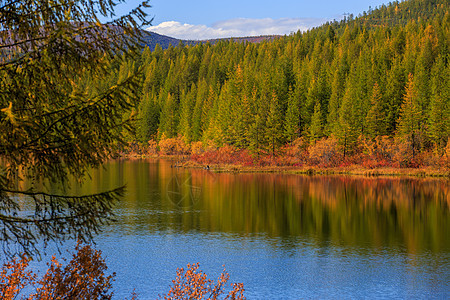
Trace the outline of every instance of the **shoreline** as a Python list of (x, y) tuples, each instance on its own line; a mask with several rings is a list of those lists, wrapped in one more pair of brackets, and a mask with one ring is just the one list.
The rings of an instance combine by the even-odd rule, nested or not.
[(310, 175), (342, 175), (372, 177), (405, 177), (428, 178), (439, 178), (450, 179), (450, 169), (439, 169), (430, 167), (412, 168), (397, 168), (393, 167), (373, 168), (367, 168), (356, 164), (344, 167), (335, 167), (303, 166), (258, 166), (254, 165), (248, 166), (244, 166), (240, 164), (227, 163), (219, 164), (210, 164), (208, 165), (191, 160), (189, 155), (131, 155), (122, 155), (119, 159), (163, 159), (177, 161), (176, 167), (200, 169), (204, 169), (209, 166), (208, 170), (217, 173), (278, 173), (287, 174)]

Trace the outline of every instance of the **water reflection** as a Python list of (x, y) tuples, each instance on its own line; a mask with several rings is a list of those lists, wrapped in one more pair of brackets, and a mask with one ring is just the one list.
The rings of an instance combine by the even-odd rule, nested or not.
[(320, 251), (327, 251), (329, 243), (346, 248), (371, 249), (397, 248), (408, 253), (439, 252), (450, 252), (450, 240), (448, 234), (450, 227), (449, 209), (450, 197), (448, 180), (391, 178), (360, 178), (340, 176), (314, 177), (280, 174), (218, 174), (207, 170), (195, 169), (171, 168), (171, 161), (136, 161), (111, 161), (105, 168), (92, 173), (92, 179), (73, 191), (80, 193), (97, 192), (126, 184), (129, 193), (117, 209), (118, 223), (106, 232), (137, 235), (162, 231), (166, 232), (189, 233), (193, 231), (203, 233), (219, 233), (245, 237), (264, 234), (268, 241), (277, 240), (277, 247), (287, 248), (296, 247), (298, 239), (312, 240)]
[[(200, 261), (201, 268), (214, 279), (220, 273), (224, 264), (231, 275), (231, 281), (245, 283), (247, 299), (350, 298), (434, 298), (449, 299), (450, 295), (449, 188), (449, 180), (390, 178), (320, 177), (274, 174), (221, 174), (199, 169), (172, 168), (169, 160), (110, 161), (104, 168), (91, 172), (91, 177), (81, 186), (73, 184), (69, 194), (89, 194), (127, 185), (127, 194), (116, 208), (117, 221), (96, 238), (97, 246), (103, 253), (110, 272), (117, 272), (117, 279), (113, 286), (116, 299), (129, 298), (134, 288), (139, 295), (139, 299), (152, 299), (167, 290), (177, 268)], [(43, 263), (33, 262), (36, 269), (46, 270), (45, 259)], [(64, 248), (73, 249), (73, 243), (65, 243)]]

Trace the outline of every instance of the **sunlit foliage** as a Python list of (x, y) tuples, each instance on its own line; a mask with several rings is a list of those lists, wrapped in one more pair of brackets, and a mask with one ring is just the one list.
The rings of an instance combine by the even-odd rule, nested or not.
[(214, 300), (223, 298), (233, 300), (246, 299), (243, 294), (245, 290), (242, 283), (235, 283), (231, 284), (232, 288), (225, 297), (221, 296), (225, 293), (227, 283), (230, 276), (224, 269), (217, 280), (217, 282), (207, 278), (206, 274), (199, 270), (199, 263), (194, 264), (188, 264), (187, 269), (181, 268), (177, 269), (177, 277), (172, 282), (173, 284), (167, 294), (159, 297), (162, 299), (209, 299)]
[[(123, 194), (123, 187), (102, 194), (83, 197), (70, 197), (49, 192), (47, 188), (58, 183), (63, 191), (68, 174), (82, 178), (87, 168), (101, 164), (123, 145), (124, 132), (130, 128), (132, 116), (129, 111), (137, 105), (140, 97), (135, 91), (140, 89), (140, 69), (133, 62), (139, 52), (139, 25), (147, 23), (143, 8), (148, 7), (145, 1), (129, 14), (115, 19), (106, 24), (100, 24), (99, 17), (113, 18), (115, 3), (107, 0), (64, 0), (60, 1), (40, 0), (9, 1), (0, 0), (0, 207), (0, 241), (6, 254), (22, 253), (33, 254), (37, 253), (36, 240), (63, 240), (67, 238), (80, 238), (87, 241), (111, 218), (113, 202)], [(30, 186), (23, 186), (21, 179), (26, 179)]]
[[(93, 249), (88, 245), (82, 246), (79, 242), (75, 248), (76, 253), (72, 255), (72, 259), (66, 264), (61, 263), (53, 256), (49, 264), (49, 268), (46, 273), (38, 278), (37, 274), (29, 270), (29, 259), (25, 257), (18, 259), (14, 259), (4, 264), (0, 274), (0, 298), (6, 300), (16, 299), (19, 295), (24, 299), (30, 300), (37, 299), (111, 299), (113, 293), (110, 290), (115, 274), (107, 276), (105, 274), (107, 267), (104, 260), (101, 256), (101, 252)], [(34, 290), (25, 296), (21, 291), (26, 288)]]
[[(107, 267), (100, 251), (92, 249), (89, 245), (82, 245), (79, 241), (71, 260), (67, 263), (61, 263), (53, 256), (46, 273), (41, 276), (28, 269), (30, 260), (24, 256), (19, 259), (15, 258), (3, 264), (0, 274), (0, 298), (4, 300), (11, 300), (19, 298), (28, 300), (61, 299), (100, 299), (104, 300), (112, 299), (113, 294), (111, 290), (115, 274), (107, 276), (105, 272)], [(177, 269), (177, 276), (172, 282), (172, 286), (167, 294), (159, 297), (161, 299), (224, 299), (235, 300), (244, 299), (244, 287), (242, 283), (229, 284), (231, 288), (225, 296), (230, 276), (224, 269), (216, 282), (207, 278), (206, 274), (199, 270), (199, 264), (188, 265), (186, 272), (183, 268)], [(138, 295), (133, 292), (131, 299), (138, 299)]]
[[(160, 114), (157, 109), (142, 115), (150, 131), (155, 139), (183, 136), (187, 143), (200, 141), (204, 144), (212, 142), (220, 147), (226, 144), (239, 150), (246, 149), (256, 156), (279, 155), (285, 145), (300, 137), (307, 139), (312, 146), (324, 137), (336, 140), (336, 149), (342, 157), (356, 157), (362, 153), (362, 141), (379, 139), (385, 135), (395, 141), (397, 148), (402, 147), (405, 140), (410, 142), (411, 159), (405, 159), (401, 166), (413, 166), (421, 154), (433, 152), (442, 157), (449, 138), (449, 55), (450, 17), (448, 0), (429, 1), (411, 0), (383, 5), (357, 16), (349, 15), (344, 20), (329, 22), (317, 28), (257, 44), (243, 43), (225, 40), (210, 43), (173, 47), (163, 50), (159, 48), (152, 52), (148, 49), (144, 50), (141, 62), (145, 69), (144, 100), (153, 99), (153, 105), (162, 109)], [(149, 119), (155, 119), (155, 112), (159, 122), (157, 127)]]

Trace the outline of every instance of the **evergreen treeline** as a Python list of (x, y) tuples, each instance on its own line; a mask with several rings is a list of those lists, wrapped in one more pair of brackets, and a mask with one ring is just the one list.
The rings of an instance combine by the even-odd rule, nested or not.
[(153, 51), (147, 49), (142, 53), (141, 62), (146, 70), (139, 115), (137, 139), (143, 142), (181, 136), (188, 142), (200, 141), (217, 145), (226, 144), (259, 152), (274, 153), (279, 147), (300, 137), (312, 144), (325, 137), (334, 137), (344, 155), (356, 152), (362, 137), (373, 140), (382, 136), (394, 137), (409, 146), (413, 153), (428, 149), (444, 150), (448, 141), (450, 130), (450, 17), (448, 0), (414, 0), (391, 3), (355, 17), (351, 15), (341, 21), (334, 21), (304, 33), (300, 32), (268, 42), (257, 44), (222, 41), (215, 44), (180, 45), (163, 50), (159, 46)]

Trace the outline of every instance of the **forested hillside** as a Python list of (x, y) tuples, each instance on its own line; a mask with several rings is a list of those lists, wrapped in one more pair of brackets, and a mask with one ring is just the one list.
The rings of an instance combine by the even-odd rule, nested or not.
[(149, 32), (144, 30), (142, 30), (142, 40), (143, 44), (149, 48), (150, 50), (154, 50), (158, 44), (162, 49), (167, 49), (170, 45), (175, 46), (176, 46), (181, 43), (190, 44), (189, 41), (185, 41), (163, 35), (158, 34), (153, 32)]
[(327, 23), (318, 28), (258, 44), (221, 41), (213, 45), (209, 43), (174, 47), (163, 50), (158, 46), (154, 51), (144, 50), (140, 63), (145, 67), (145, 79), (138, 116), (136, 140), (146, 143), (150, 140), (159, 141), (179, 136), (186, 144), (194, 143), (203, 148), (212, 145), (216, 147), (227, 145), (237, 149), (245, 149), (254, 154), (277, 154), (284, 145), (301, 144), (303, 148), (328, 141), (342, 157), (369, 151), (380, 153), (386, 151), (387, 145), (405, 153), (405, 163), (409, 165), (419, 153), (432, 152), (442, 156), (448, 147), (450, 120), (450, 17), (448, 0), (410, 0), (372, 9), (356, 17), (350, 15), (344, 20)]

